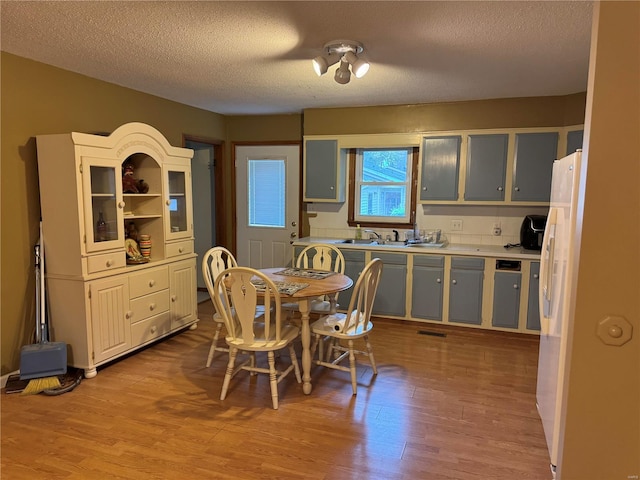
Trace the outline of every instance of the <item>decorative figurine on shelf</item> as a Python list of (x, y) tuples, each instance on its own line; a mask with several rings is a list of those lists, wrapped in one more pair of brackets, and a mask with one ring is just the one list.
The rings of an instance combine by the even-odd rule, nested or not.
[(130, 238), (137, 242), (138, 242), (138, 231), (136, 226), (134, 222), (129, 222), (126, 226), (126, 238)]
[(123, 193), (139, 193), (139, 190), (137, 186), (137, 182), (134, 176), (134, 167), (132, 163), (128, 162), (123, 165), (123, 176), (122, 181)]
[(149, 186), (143, 179), (136, 180), (134, 176), (134, 165), (130, 162), (126, 162), (123, 167), (123, 177), (122, 181), (123, 185), (123, 193), (141, 193), (143, 194), (149, 192)]

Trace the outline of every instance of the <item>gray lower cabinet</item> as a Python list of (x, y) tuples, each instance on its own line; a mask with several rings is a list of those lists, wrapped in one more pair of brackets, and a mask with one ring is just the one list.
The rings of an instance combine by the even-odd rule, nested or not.
[[(340, 249), (345, 259), (345, 274), (353, 280), (354, 286), (360, 274), (364, 268), (365, 264), (365, 252), (356, 250)], [(353, 286), (348, 289), (339, 293), (338, 298), (339, 310), (345, 310), (348, 308), (354, 287)]]
[(381, 277), (374, 302), (372, 312), (375, 315), (388, 315), (405, 317), (406, 308), (406, 288), (407, 266), (407, 255), (390, 253), (374, 252), (372, 258), (376, 257), (381, 259), (383, 263), (383, 268)]
[(449, 297), (449, 322), (480, 325), (482, 322), (482, 304), (484, 269), (484, 258), (452, 257), (451, 262)]
[(540, 262), (531, 262), (530, 267), (529, 285), (528, 294), (528, 306), (527, 313), (526, 328), (530, 330), (540, 330), (539, 295), (539, 278)]
[(413, 260), (411, 317), (433, 320), (442, 321), (443, 303), (444, 256), (426, 255), (414, 255)]
[(462, 136), (427, 137), (423, 138), (423, 153), (421, 174), (420, 201), (451, 200), (455, 202), (458, 198), (458, 184), (460, 161), (460, 149)]
[(544, 132), (542, 133), (526, 133), (516, 134), (513, 182), (511, 197), (512, 201), (524, 201), (549, 202), (550, 197), (552, 169), (553, 163), (557, 158), (558, 132)]
[(496, 271), (494, 277), (494, 288), (493, 305), (492, 326), (497, 327), (518, 329), (519, 316), (521, 285), (521, 272), (515, 272)]
[(485, 134), (483, 135), (469, 135), (468, 141), (467, 166), (464, 200), (469, 201), (503, 201), (505, 197), (504, 189), (506, 177), (508, 134)]

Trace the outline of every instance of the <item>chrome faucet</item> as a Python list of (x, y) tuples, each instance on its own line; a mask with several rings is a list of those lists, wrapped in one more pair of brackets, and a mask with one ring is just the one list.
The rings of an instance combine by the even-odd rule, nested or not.
[[(365, 233), (369, 233), (375, 235), (375, 238), (380, 239), (378, 240), (382, 239), (381, 235), (374, 231), (369, 229), (365, 229), (364, 231)], [(372, 238), (371, 235), (370, 238)]]

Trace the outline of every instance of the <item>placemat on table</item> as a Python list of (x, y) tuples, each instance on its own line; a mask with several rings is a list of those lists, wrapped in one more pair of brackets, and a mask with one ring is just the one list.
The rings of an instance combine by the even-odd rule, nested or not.
[[(304, 283), (288, 282), (278, 281), (274, 281), (279, 293), (289, 295), (293, 295), (298, 291), (307, 287), (310, 284)], [(264, 291), (266, 287), (263, 281), (255, 279), (250, 282), (256, 287), (257, 291)]]
[(274, 273), (278, 275), (290, 276), (306, 278), (315, 279), (323, 279), (335, 274), (336, 273), (332, 271), (328, 271), (309, 269), (295, 268), (291, 267)]

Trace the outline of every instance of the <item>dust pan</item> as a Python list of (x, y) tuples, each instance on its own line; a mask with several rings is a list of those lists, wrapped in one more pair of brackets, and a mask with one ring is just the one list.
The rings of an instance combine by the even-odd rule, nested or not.
[(35, 248), (36, 298), (36, 344), (22, 346), (20, 358), (20, 380), (31, 380), (22, 394), (38, 393), (46, 389), (60, 387), (58, 376), (67, 373), (67, 347), (65, 342), (49, 342), (49, 330), (46, 318), (44, 271), (44, 247), (41, 224), (39, 241)]

